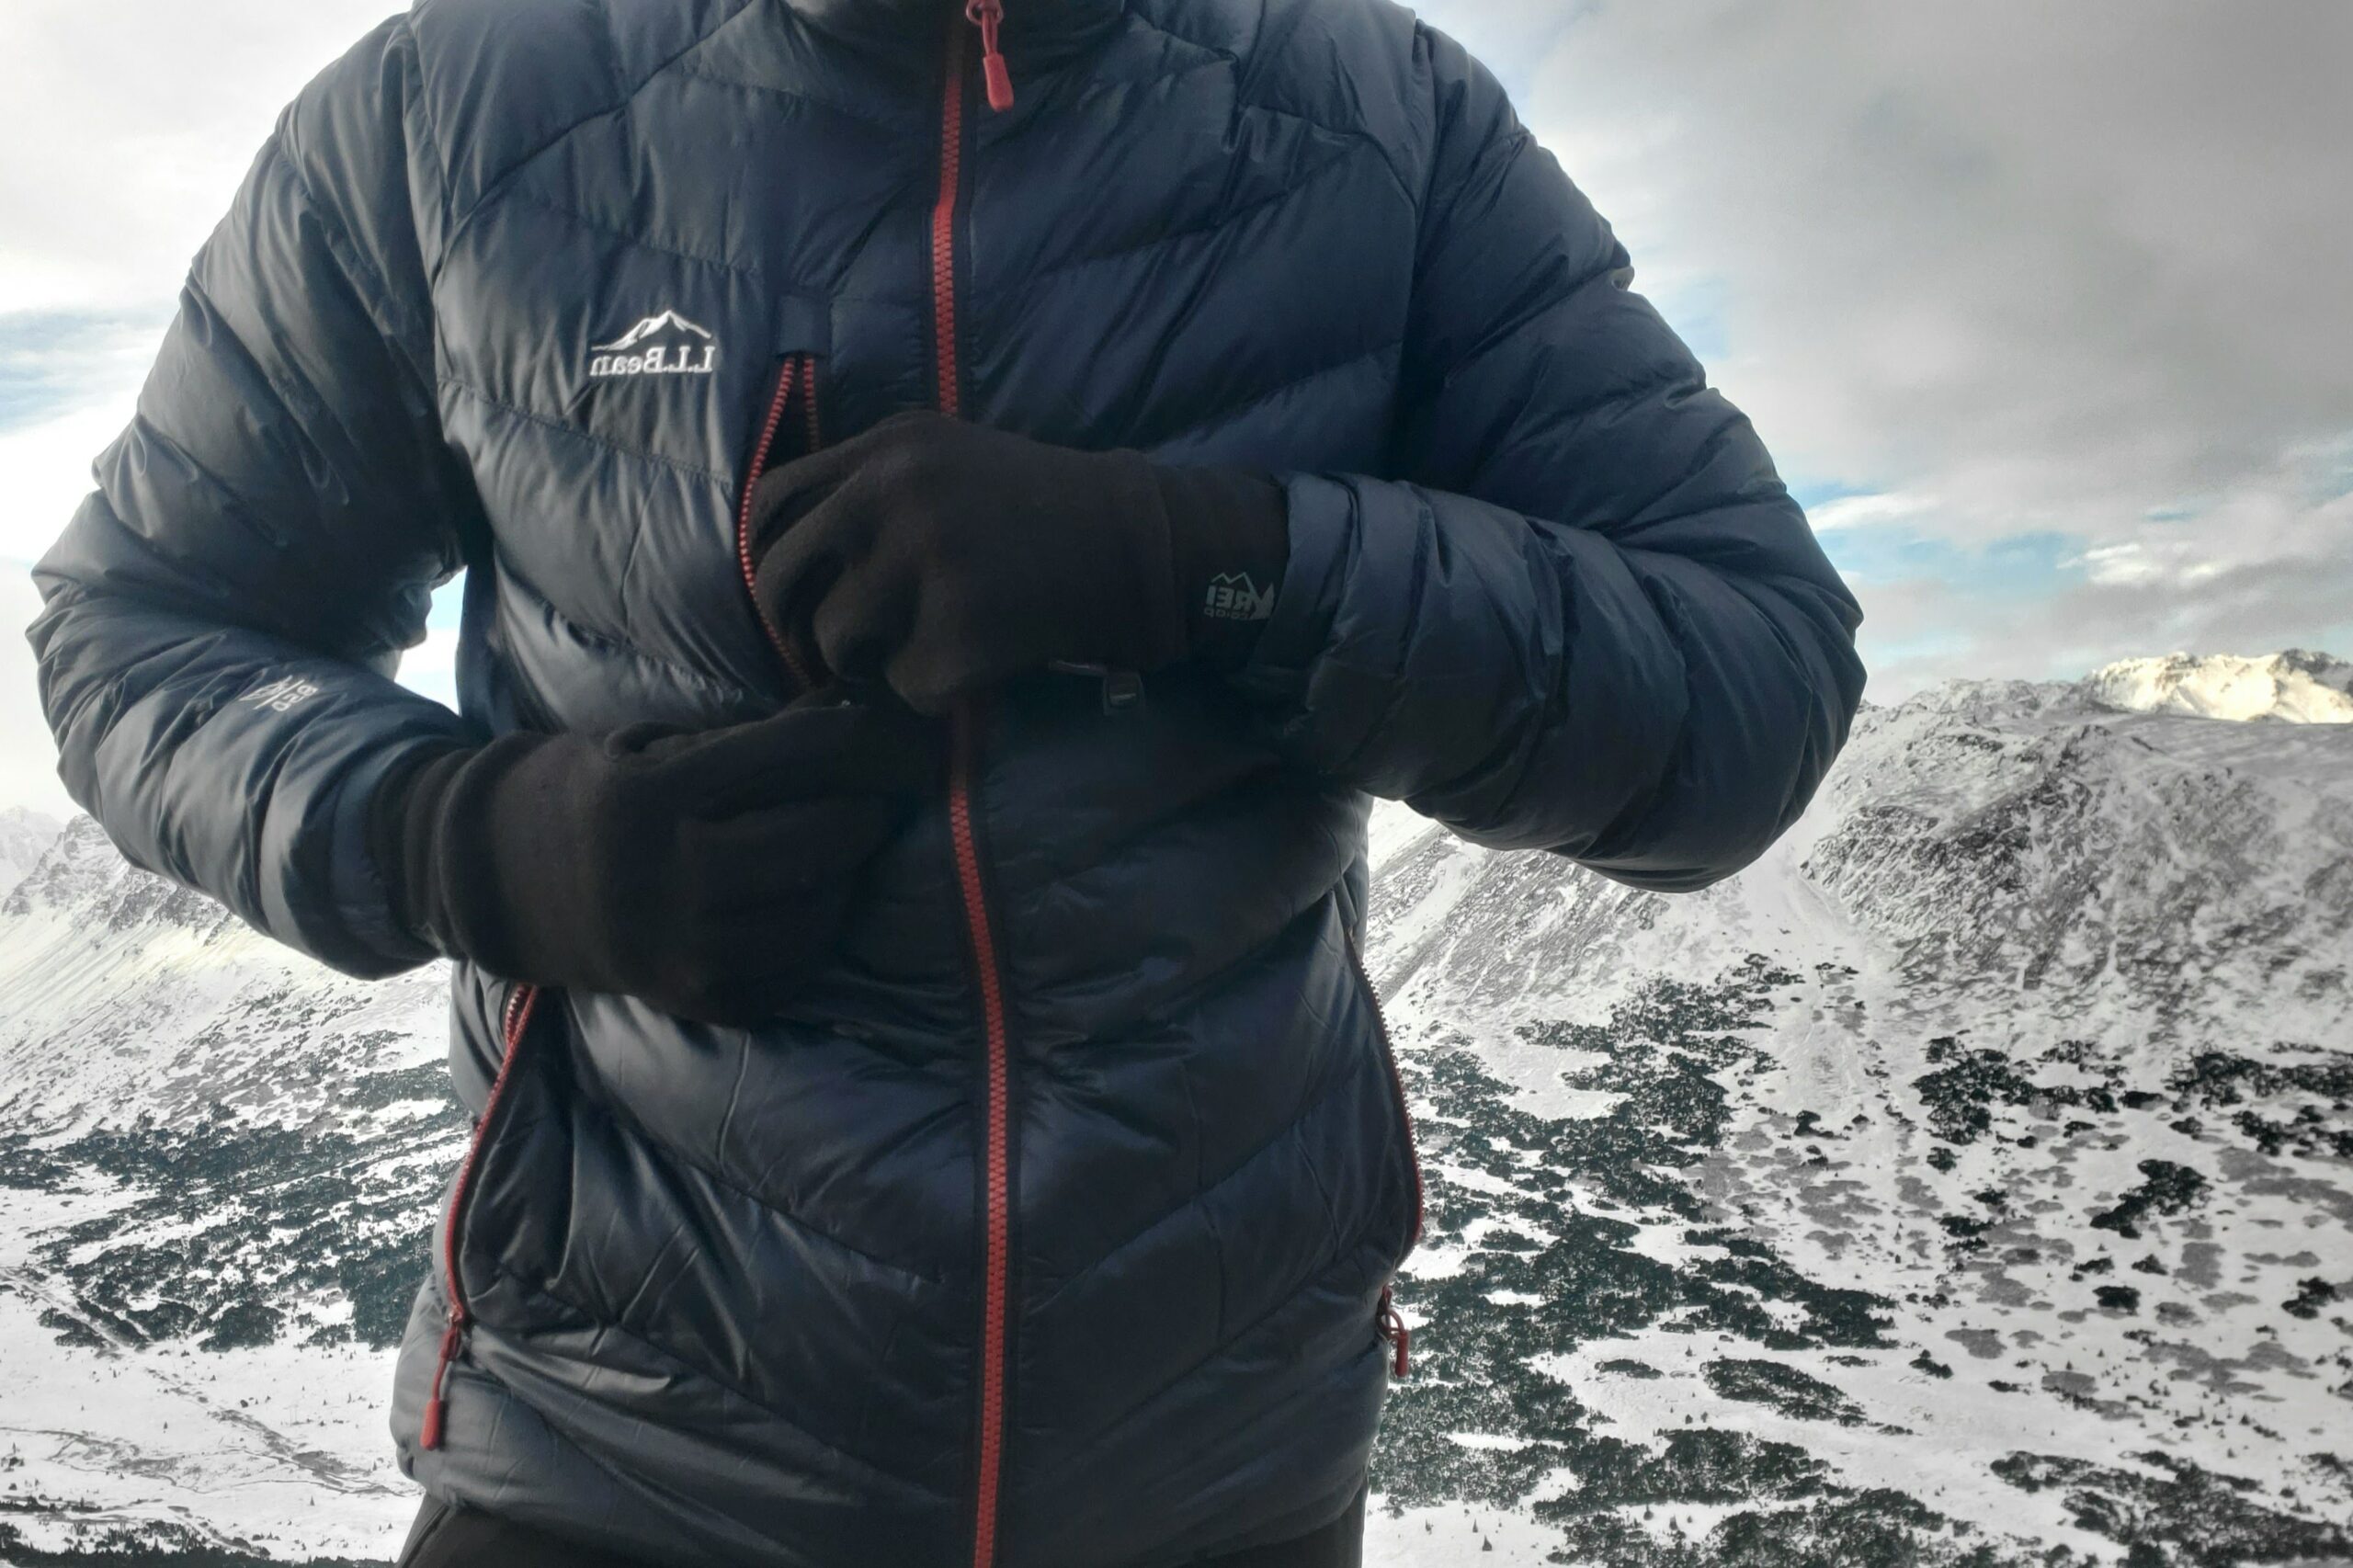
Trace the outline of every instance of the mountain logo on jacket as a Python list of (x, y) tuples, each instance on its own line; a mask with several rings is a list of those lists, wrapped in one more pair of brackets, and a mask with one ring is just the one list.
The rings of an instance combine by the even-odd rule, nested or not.
[(712, 332), (686, 319), (672, 309), (643, 318), (613, 342), (591, 346), (588, 373), (592, 379), (650, 375), (699, 375), (712, 372), (719, 348)]
[(1208, 585), (1201, 613), (1208, 618), (1252, 620), (1267, 619), (1272, 615), (1274, 595), (1271, 587), (1260, 589), (1246, 573), (1225, 573), (1213, 577)]

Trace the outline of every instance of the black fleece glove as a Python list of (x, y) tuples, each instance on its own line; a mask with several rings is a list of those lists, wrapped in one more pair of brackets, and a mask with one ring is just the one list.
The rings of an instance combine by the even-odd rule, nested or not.
[(915, 798), (935, 787), (940, 768), (935, 725), (898, 709), (839, 703), (825, 692), (761, 721), (697, 733), (640, 724), (602, 736), (517, 733), (434, 757), (392, 778), (371, 801), (371, 838), (399, 918), (427, 945), (510, 979), (635, 996), (677, 1015), (745, 1025), (771, 1016), (833, 952), (859, 867), (902, 823)]
[(769, 472), (753, 492), (755, 590), (768, 616), (806, 664), (848, 680), (886, 681), (911, 707), (932, 713), (1006, 677), (1060, 661), (1152, 671), (1188, 656), (1238, 665), (1268, 614), (1288, 551), (1288, 514), (1281, 488), (1267, 475), (1242, 470), (1163, 466), (1131, 449), (1084, 453), (922, 411), (895, 415), (861, 435)]

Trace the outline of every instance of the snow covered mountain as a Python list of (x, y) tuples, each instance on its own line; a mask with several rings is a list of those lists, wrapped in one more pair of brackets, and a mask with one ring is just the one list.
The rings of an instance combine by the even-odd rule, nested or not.
[[(1400, 1289), (1414, 1358), (1384, 1419), (1370, 1563), (1701, 1565), (2345, 1562), (2353, 1546), (2353, 726), (2312, 721), (2345, 665), (2299, 653), (2273, 660), (2136, 662), (2073, 684), (1965, 683), (1869, 711), (1816, 807), (1756, 868), (1699, 895), (1635, 893), (1549, 857), (1480, 852), (1397, 807), (1377, 812), (1373, 970), (1388, 1002), (1426, 1165), (1429, 1224)], [(177, 1551), (381, 1559), (411, 1507), (382, 1432), (388, 1346), (460, 1135), (442, 1086), (438, 975), (368, 987), (323, 972), (246, 932), (208, 903), (129, 870), (86, 821), (64, 828), (0, 909), (0, 1557), (98, 1562), (107, 1541), (191, 1565)], [(2270, 669), (2271, 696), (2245, 697), (2242, 666)]]
[[(64, 827), (0, 904), (0, 1563), (32, 1551), (86, 1550), (91, 1562), (184, 1562), (171, 1552), (232, 1546), (278, 1556), (385, 1558), (415, 1505), (390, 1458), (382, 1412), (392, 1345), (422, 1268), (434, 1195), (463, 1142), (441, 1062), (447, 1002), (436, 972), (369, 986), (334, 975), (248, 930), (214, 903), (131, 869), (85, 817)], [(130, 1560), (103, 1553), (135, 1544), (159, 1553)]]
[(63, 825), (53, 818), (18, 807), (0, 809), (0, 896), (5, 896), (36, 863), (58, 835)]
[(1697, 896), (1661, 899), (1530, 856), (1487, 855), (1435, 830), (1402, 830), (1378, 877), (1379, 969), (1421, 1113), (1433, 1224), (1401, 1294), (1427, 1373), (1399, 1386), (1382, 1435), (1381, 1474), (1438, 1543), (1478, 1528), (1513, 1562), (1700, 1563), (2347, 1561), (2353, 1552), (2353, 730), (2117, 711), (2101, 679), (2077, 685), (1961, 683), (1865, 716), (1815, 808), (1757, 867)]
[(2172, 655), (2119, 662), (2094, 673), (2084, 685), (2085, 695), (2108, 707), (2137, 712), (2176, 712), (2241, 721), (2269, 719), (2305, 723), (2353, 723), (2353, 664), (2322, 653), (2291, 650), (2262, 657)]

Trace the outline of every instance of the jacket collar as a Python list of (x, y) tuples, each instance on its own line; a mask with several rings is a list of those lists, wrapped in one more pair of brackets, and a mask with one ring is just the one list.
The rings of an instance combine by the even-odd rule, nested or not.
[[(974, 27), (965, 17), (965, 0), (782, 0), (812, 28), (858, 46), (915, 51), (920, 58), (934, 58), (951, 18), (960, 27)], [(1129, 0), (1002, 0), (1001, 49), (1017, 72), (1024, 62), (1041, 66), (1071, 56), (1102, 39), (1119, 24)]]

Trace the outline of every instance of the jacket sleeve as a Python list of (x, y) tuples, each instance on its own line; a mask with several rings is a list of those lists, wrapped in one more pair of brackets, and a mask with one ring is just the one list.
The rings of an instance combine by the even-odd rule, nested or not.
[(1745, 417), (1712, 389), (1687, 347), (1630, 284), (1630, 260), (1604, 222), (1517, 119), (1497, 81), (1449, 39), (1417, 27), (1417, 67), (1432, 96), (1427, 178), (1390, 474), (1286, 474), (1291, 549), (1271, 619), (1236, 679), (1297, 759), (1421, 812), (1484, 846), (1549, 848), (1632, 885), (1665, 891), (1704, 886), (1751, 861), (1797, 816), (1844, 740), (1864, 681), (1852, 638), (1860, 616)]
[(97, 487), (34, 572), (45, 605), (29, 631), (65, 786), (134, 863), (210, 894), (262, 930), (351, 974), (381, 975), (425, 961), (431, 952), (395, 927), (365, 846), (366, 798), (389, 768), (465, 733), (457, 715), (391, 680), (401, 650), (420, 641), (431, 590), (459, 567), (460, 536), (479, 509), (465, 471), (441, 440), (432, 387), (432, 330), (409, 167), (411, 48), (404, 28), (388, 22), (309, 86), (285, 113), (192, 268), (129, 428), (95, 462)]

